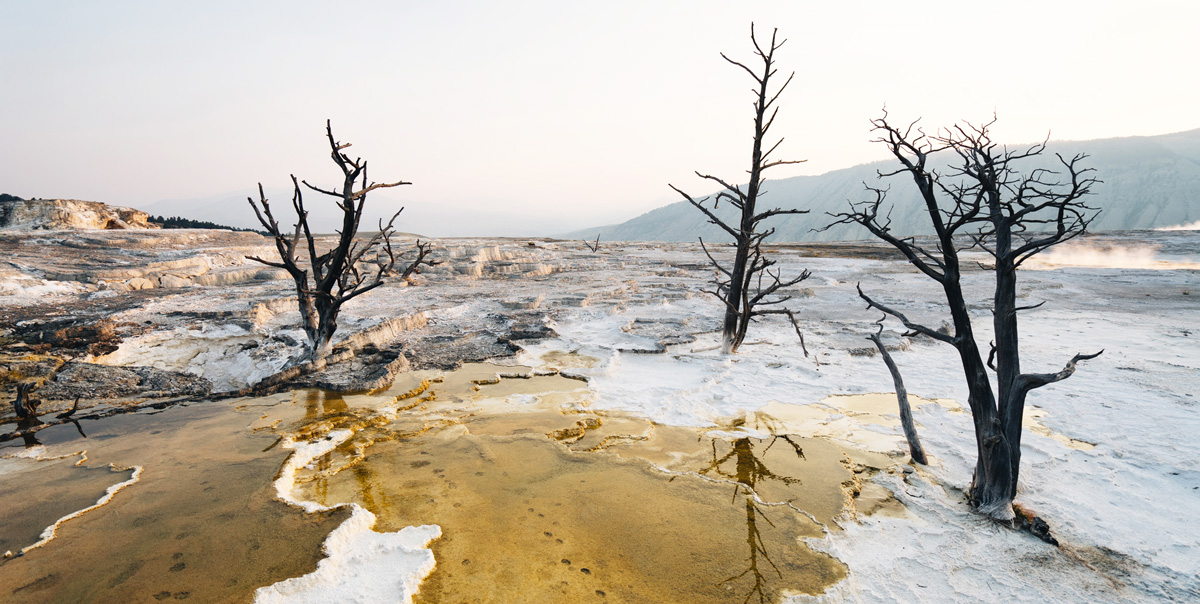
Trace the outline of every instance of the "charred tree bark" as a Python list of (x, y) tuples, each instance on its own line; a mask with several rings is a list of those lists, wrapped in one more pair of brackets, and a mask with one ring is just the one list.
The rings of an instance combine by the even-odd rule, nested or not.
[[(405, 267), (401, 274), (402, 279), (407, 280), (412, 276), (421, 274), (421, 266), (436, 266), (442, 262), (428, 259), (432, 251), (430, 242), (422, 242), (418, 239), (414, 246), (416, 254), (415, 259)], [(390, 254), (390, 242), (385, 242), (385, 246)]]
[[(1061, 372), (1053, 374), (1025, 374), (1021, 372), (1017, 313), (1026, 309), (1016, 305), (1017, 270), (1026, 259), (1052, 246), (1082, 234), (1097, 212), (1082, 201), (1097, 181), (1078, 163), (1086, 157), (1081, 155), (1068, 159), (1058, 156), (1059, 170), (1039, 168), (1021, 172), (1016, 164), (1045, 152), (1044, 143), (1012, 152), (990, 141), (990, 124), (958, 126), (931, 137), (912, 124), (902, 130), (888, 123), (886, 113), (872, 123), (880, 138), (903, 167), (893, 172), (880, 174), (880, 178), (907, 174), (919, 189), (936, 236), (936, 249), (928, 250), (911, 239), (892, 234), (887, 214), (879, 215), (887, 190), (868, 187), (875, 199), (852, 205), (849, 212), (836, 215), (836, 224), (855, 222), (903, 253), (918, 270), (941, 285), (953, 326), (953, 334), (945, 334), (910, 320), (901, 312), (885, 306), (858, 290), (867, 304), (901, 321), (908, 329), (956, 347), (967, 384), (977, 446), (977, 462), (968, 497), (980, 512), (999, 519), (1011, 519), (1020, 466), (1021, 423), (1026, 396), (1033, 389), (1071, 376), (1077, 362), (1100, 355), (1076, 355)], [(985, 362), (975, 337), (960, 280), (958, 236), (994, 256), (993, 329), (996, 339)], [(956, 159), (944, 175), (928, 167), (929, 156), (944, 152)], [(988, 369), (997, 374), (994, 391)]]
[(600, 247), (600, 235), (598, 234), (596, 238), (594, 244), (583, 239), (583, 243), (591, 252), (595, 253), (599, 251)]
[(14, 411), (18, 417), (17, 428), (21, 432), (25, 447), (30, 448), (41, 444), (35, 436), (35, 428), (44, 424), (39, 418), (37, 409), (38, 403), (30, 394), (35, 387), (33, 383), (26, 382), (17, 384), (16, 397), (13, 402)]
[(29, 382), (17, 383), (16, 393), (16, 397), (13, 402), (14, 412), (19, 420), (29, 419), (36, 420), (38, 415), (37, 408), (37, 401), (31, 397), (31, 393), (34, 388), (34, 384)]
[[(897, 397), (901, 424), (908, 444), (910, 448), (910, 454), (913, 461), (923, 465), (927, 465), (927, 459), (918, 437), (906, 391), (902, 377), (894, 361), (884, 345), (878, 332), (868, 336), (878, 349), (893, 379)], [(879, 325), (882, 331), (882, 320)]]
[[(391, 244), (394, 222), (404, 208), (398, 210), (386, 225), (380, 222), (378, 231), (364, 242), (356, 241), (367, 196), (372, 190), (412, 184), (408, 182), (375, 183), (368, 181), (366, 161), (359, 158), (351, 159), (344, 151), (350, 144), (337, 142), (327, 119), (326, 135), (332, 158), (343, 174), (341, 188), (323, 189), (291, 176), (293, 187), (292, 207), (298, 219), (291, 234), (282, 231), (259, 183), (259, 201), (247, 198), (260, 223), (273, 238), (281, 261), (276, 262), (254, 257), (248, 258), (266, 265), (286, 270), (294, 281), (303, 327), (310, 343), (305, 360), (315, 360), (325, 357), (330, 352), (340, 310), (346, 302), (383, 284), (385, 275), (393, 270), (397, 259)], [(342, 221), (334, 248), (321, 250), (309, 224), (301, 184), (309, 190), (335, 198), (342, 213)], [(427, 264), (428, 244), (423, 247), (418, 241), (418, 259), (404, 270), (404, 278), (418, 271), (421, 263)], [(302, 266), (301, 255), (306, 255), (306, 266)]]
[[(697, 176), (722, 186), (722, 190), (715, 195), (697, 200), (673, 185), (668, 185), (733, 238), (735, 249), (733, 263), (727, 267), (716, 260), (700, 239), (705, 253), (718, 272), (715, 290), (710, 292), (723, 302), (725, 309), (722, 331), (722, 351), (733, 354), (743, 342), (750, 323), (758, 316), (788, 313), (786, 309), (779, 306), (792, 298), (776, 292), (807, 279), (811, 273), (806, 270), (796, 277), (784, 280), (778, 270), (770, 270), (777, 263), (765, 256), (762, 247), (764, 240), (774, 233), (774, 228), (762, 229), (761, 221), (779, 215), (805, 214), (808, 210), (776, 208), (759, 212), (757, 206), (761, 194), (765, 171), (775, 166), (800, 163), (804, 160), (771, 160), (770, 156), (782, 142), (782, 137), (767, 149), (763, 144), (779, 109), (775, 103), (792, 78), (794, 73), (775, 91), (771, 92), (770, 79), (776, 72), (775, 53), (787, 40), (777, 41), (777, 30), (773, 31), (769, 47), (765, 51), (756, 38), (751, 23), (751, 40), (762, 63), (761, 71), (756, 71), (722, 54), (723, 59), (747, 72), (756, 83), (754, 133), (748, 184), (735, 187), (719, 177), (696, 172)], [(730, 224), (718, 217), (714, 212), (723, 201), (739, 209), (737, 224)], [(712, 209), (705, 206), (711, 201)]]

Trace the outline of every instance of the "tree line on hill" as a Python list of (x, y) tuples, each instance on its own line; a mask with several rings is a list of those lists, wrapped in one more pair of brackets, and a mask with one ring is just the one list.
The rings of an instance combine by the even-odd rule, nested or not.
[(255, 232), (264, 235), (270, 235), (267, 231), (229, 226), (206, 221), (189, 219), (176, 216), (169, 217), (157, 216), (152, 216), (148, 217), (148, 222), (158, 225), (164, 229), (178, 229), (187, 228), (227, 230), (245, 232)]

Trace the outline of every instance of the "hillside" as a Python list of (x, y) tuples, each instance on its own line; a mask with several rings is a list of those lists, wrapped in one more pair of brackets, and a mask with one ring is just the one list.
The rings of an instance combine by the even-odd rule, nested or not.
[[(486, 210), (454, 204), (427, 202), (372, 193), (365, 208), (362, 224), (374, 228), (380, 220), (386, 222), (399, 208), (405, 208), (395, 224), (399, 230), (430, 236), (449, 237), (495, 235), (517, 235), (524, 236), (549, 235), (585, 225), (588, 221), (578, 220), (565, 224), (562, 218), (549, 211), (532, 216), (527, 212), (510, 212), (499, 203)], [(254, 190), (248, 186), (245, 191), (225, 193), (203, 198), (165, 200), (143, 205), (142, 209), (152, 214), (176, 216), (254, 230), (262, 229), (247, 202), (247, 195)], [(310, 193), (305, 197), (311, 225), (340, 225), (340, 211), (332, 198)], [(295, 219), (291, 206), (292, 190), (267, 188), (266, 193), (281, 224), (294, 225)]]
[[(1051, 142), (1039, 165), (1030, 160), (1026, 168), (1037, 166), (1053, 168), (1054, 152), (1069, 156), (1080, 152), (1090, 156), (1085, 162), (1102, 182), (1095, 186), (1089, 204), (1103, 210), (1092, 226), (1092, 231), (1149, 229), (1200, 221), (1200, 129), (1190, 131), (1159, 136)], [(867, 238), (867, 232), (856, 225), (840, 225), (819, 233), (813, 231), (832, 222), (828, 214), (843, 211), (849, 202), (865, 199), (863, 182), (878, 186), (891, 186), (887, 201), (895, 206), (891, 215), (894, 232), (906, 235), (930, 234), (927, 220), (918, 210), (920, 199), (913, 185), (902, 177), (889, 178), (880, 183), (877, 172), (894, 170), (897, 163), (882, 161), (821, 174), (768, 181), (760, 207), (808, 208), (809, 214), (777, 218), (772, 224), (777, 230), (773, 240), (777, 242), (850, 240)], [(693, 241), (698, 237), (714, 241), (729, 241), (728, 236), (683, 200), (649, 212), (619, 225), (577, 231), (564, 237), (593, 239), (599, 232), (601, 240), (612, 241), (630, 240)], [(694, 182), (681, 187), (695, 195), (705, 192)], [(718, 214), (729, 217), (732, 209), (723, 205)]]
[(113, 206), (98, 202), (69, 199), (35, 199), (25, 200), (7, 194), (5, 199), (0, 201), (0, 229), (14, 230), (99, 229), (147, 229), (159, 227), (148, 222), (148, 214), (132, 208)]

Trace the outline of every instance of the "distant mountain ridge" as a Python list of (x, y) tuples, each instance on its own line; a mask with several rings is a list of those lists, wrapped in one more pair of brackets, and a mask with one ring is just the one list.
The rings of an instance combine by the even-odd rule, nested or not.
[[(394, 226), (401, 231), (439, 237), (504, 235), (535, 236), (549, 235), (588, 223), (576, 218), (573, 225), (564, 225), (562, 219), (553, 212), (532, 213), (507, 211), (500, 203), (486, 209), (446, 203), (430, 203), (372, 192), (365, 206), (361, 230), (366, 231), (377, 229), (380, 221), (386, 223), (397, 210), (404, 208)], [(262, 229), (248, 203), (247, 196), (253, 194), (257, 200), (257, 190), (248, 187), (244, 192), (230, 192), (203, 198), (164, 200), (140, 206), (146, 212), (166, 216), (177, 216), (254, 230)], [(314, 228), (334, 228), (341, 223), (341, 212), (332, 198), (307, 191), (304, 198), (310, 221)], [(287, 230), (297, 221), (292, 206), (292, 189), (267, 188), (265, 192), (270, 202), (275, 217)]]
[[(1089, 156), (1081, 165), (1096, 170), (1092, 175), (1103, 181), (1095, 186), (1087, 204), (1102, 211), (1090, 227), (1093, 231), (1150, 229), (1200, 221), (1200, 129), (1172, 134), (1077, 141), (1050, 141), (1043, 157), (1025, 161), (1024, 169), (1057, 166), (1056, 152), (1068, 158), (1079, 152)], [(890, 188), (884, 207), (891, 205), (892, 230), (899, 235), (932, 235), (919, 195), (911, 180), (900, 175), (879, 181), (877, 173), (894, 171), (900, 165), (893, 160), (869, 163), (815, 176), (800, 176), (766, 182), (759, 208), (810, 209), (809, 214), (778, 217), (767, 222), (776, 229), (772, 242), (838, 241), (870, 238), (869, 233), (859, 225), (838, 225), (823, 231), (814, 231), (834, 221), (828, 214), (844, 211), (850, 202), (867, 199), (863, 183)], [(728, 241), (732, 238), (684, 200), (651, 211), (621, 224), (572, 232), (562, 237), (593, 240), (598, 234), (601, 241), (694, 241), (701, 236), (707, 241)], [(712, 191), (705, 182), (674, 183), (697, 198)], [(724, 204), (716, 213), (724, 219), (732, 216), (735, 209)]]

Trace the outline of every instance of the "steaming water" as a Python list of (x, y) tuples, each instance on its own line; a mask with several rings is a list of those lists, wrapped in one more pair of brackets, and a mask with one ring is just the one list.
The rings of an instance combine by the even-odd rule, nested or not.
[(1200, 221), (1194, 221), (1194, 222), (1158, 228), (1154, 230), (1161, 231), (1189, 231), (1200, 230)]
[[(1165, 258), (1160, 254), (1161, 246), (1152, 244), (1136, 245), (1113, 243), (1069, 242), (1035, 256), (1023, 264), (1023, 268), (1034, 270), (1046, 270), (1065, 267), (1152, 270), (1189, 270), (1200, 269), (1200, 263), (1191, 259)], [(1165, 230), (1185, 230), (1183, 229), (1161, 229)]]

